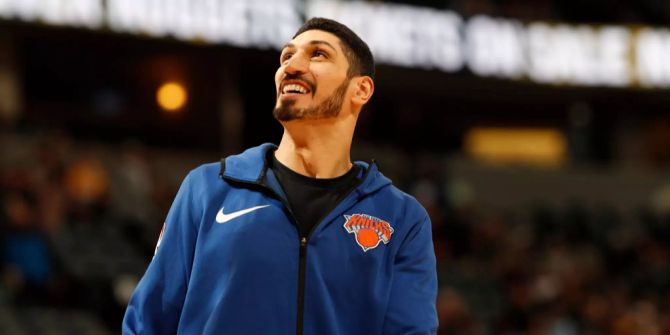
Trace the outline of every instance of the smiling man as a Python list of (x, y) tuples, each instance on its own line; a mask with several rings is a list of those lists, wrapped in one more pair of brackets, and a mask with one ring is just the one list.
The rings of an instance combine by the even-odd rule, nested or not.
[(194, 170), (184, 180), (166, 220), (155, 255), (128, 305), (123, 325), (123, 334), (435, 334), (437, 327), (435, 304), (437, 285), (430, 219), (415, 199), (397, 189), (378, 170), (375, 163), (351, 162), (350, 150), (357, 118), (374, 92), (374, 61), (368, 46), (346, 26), (328, 19), (314, 18), (305, 23), (281, 52), (280, 65), (275, 76), (277, 99), (273, 114), (285, 129), (279, 145), (265, 144)]

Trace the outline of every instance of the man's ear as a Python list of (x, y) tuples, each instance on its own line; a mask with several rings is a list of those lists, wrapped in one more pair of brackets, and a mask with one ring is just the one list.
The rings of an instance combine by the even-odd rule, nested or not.
[(373, 94), (374, 90), (374, 83), (371, 77), (367, 76), (357, 77), (354, 81), (355, 85), (355, 89), (354, 93), (352, 97), (352, 103), (356, 105), (363, 106), (369, 101)]

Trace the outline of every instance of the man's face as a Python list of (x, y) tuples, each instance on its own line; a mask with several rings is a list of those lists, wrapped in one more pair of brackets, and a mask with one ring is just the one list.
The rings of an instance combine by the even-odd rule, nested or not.
[(347, 75), (349, 63), (340, 44), (340, 40), (333, 34), (318, 30), (308, 30), (299, 35), (286, 45), (280, 55), (280, 65), (275, 76), (275, 80), (277, 91), (277, 100), (273, 113), (275, 118), (280, 121), (305, 120), (315, 120), (335, 117), (339, 115), (347, 96), (350, 81)]

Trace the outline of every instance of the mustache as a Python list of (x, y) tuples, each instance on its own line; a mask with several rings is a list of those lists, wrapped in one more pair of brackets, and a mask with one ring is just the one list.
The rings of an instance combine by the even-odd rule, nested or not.
[(282, 80), (281, 84), (283, 85), (284, 82), (290, 80), (298, 81), (302, 82), (307, 85), (310, 89), (313, 95), (315, 91), (315, 83), (308, 79), (296, 74), (286, 74), (286, 75)]

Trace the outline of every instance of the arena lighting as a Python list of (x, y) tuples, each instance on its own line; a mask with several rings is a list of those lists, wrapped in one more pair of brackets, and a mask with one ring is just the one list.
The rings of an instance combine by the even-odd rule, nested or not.
[(465, 137), (465, 151), (471, 156), (481, 160), (493, 163), (506, 163), (552, 167), (563, 165), (567, 155), (567, 142), (564, 135), (560, 131), (549, 128), (508, 128), (486, 127), (477, 127), (469, 130)]
[(175, 112), (179, 111), (183, 108), (186, 103), (188, 96), (187, 92), (184, 86), (177, 82), (164, 82), (158, 89), (156, 95), (156, 100), (158, 104), (161, 108), (167, 112)]

